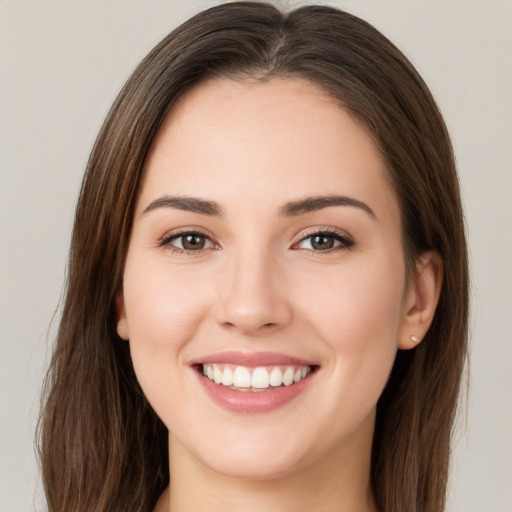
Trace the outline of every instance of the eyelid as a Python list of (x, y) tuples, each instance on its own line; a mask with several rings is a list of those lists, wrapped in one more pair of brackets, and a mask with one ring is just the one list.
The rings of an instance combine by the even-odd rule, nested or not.
[[(331, 227), (317, 226), (319, 227), (309, 228), (303, 231), (297, 236), (292, 244), (291, 248), (295, 250), (303, 250), (313, 252), (319, 254), (327, 254), (331, 252), (345, 249), (349, 249), (355, 245), (355, 242), (352, 237), (346, 231)], [(339, 245), (323, 251), (308, 249), (303, 249), (296, 246), (305, 240), (315, 235), (323, 235), (321, 234), (331, 236), (342, 243)]]
[[(192, 253), (196, 253), (210, 249), (220, 249), (220, 244), (214, 235), (205, 229), (197, 226), (186, 226), (167, 231), (158, 241), (158, 246), (165, 248), (172, 248), (175, 252)], [(192, 250), (182, 249), (169, 244), (172, 240), (189, 234), (203, 236), (210, 240), (213, 246), (205, 249)]]
[[(355, 245), (353, 238), (346, 231), (328, 226), (317, 226), (302, 231), (295, 239), (291, 246), (292, 250), (303, 250), (319, 254), (327, 254), (338, 250), (349, 249)], [(197, 254), (204, 251), (212, 249), (220, 249), (221, 245), (215, 236), (207, 230), (201, 227), (195, 226), (184, 226), (166, 232), (158, 241), (158, 246), (171, 249), (175, 252), (190, 254)], [(170, 244), (172, 240), (188, 234), (193, 234), (206, 237), (214, 245), (211, 247), (195, 250), (181, 249)], [(297, 247), (303, 241), (315, 235), (323, 235), (331, 236), (342, 243), (332, 248), (322, 251), (321, 250), (305, 249)]]

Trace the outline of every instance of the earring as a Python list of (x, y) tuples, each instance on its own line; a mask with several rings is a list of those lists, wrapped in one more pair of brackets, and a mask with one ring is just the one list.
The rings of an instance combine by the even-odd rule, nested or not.
[(410, 338), (413, 343), (418, 343), (419, 341), (418, 337), (414, 335), (411, 335)]

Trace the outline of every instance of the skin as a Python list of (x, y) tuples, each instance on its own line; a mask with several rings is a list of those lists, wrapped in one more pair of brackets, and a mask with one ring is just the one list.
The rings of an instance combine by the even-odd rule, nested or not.
[[(171, 486), (160, 499), (156, 510), (191, 511), (376, 511), (369, 480), (371, 447), (377, 402), (389, 375), (397, 350), (413, 348), (412, 334), (421, 340), (431, 322), (439, 294), (442, 271), (438, 256), (428, 252), (418, 261), (416, 279), (406, 279), (398, 202), (387, 178), (386, 166), (373, 140), (360, 123), (310, 83), (295, 79), (274, 79), (266, 83), (223, 80), (207, 81), (188, 92), (175, 106), (161, 128), (148, 158), (137, 204), (124, 275), (123, 291), (117, 298), (118, 334), (128, 340), (137, 377), (150, 403), (169, 429)], [(285, 405), (267, 413), (247, 414), (223, 410), (206, 395), (189, 361), (226, 350), (278, 352), (314, 362), (320, 367), (302, 393)], [(363, 202), (373, 214), (358, 205), (330, 206), (293, 215), (282, 215), (283, 205), (309, 197), (323, 197), (335, 194)], [(223, 215), (210, 215), (158, 204), (163, 196), (187, 196), (216, 202)], [(205, 248), (191, 252), (181, 249), (178, 231), (204, 232)], [(311, 235), (327, 229), (331, 250), (317, 250), (311, 244)]]

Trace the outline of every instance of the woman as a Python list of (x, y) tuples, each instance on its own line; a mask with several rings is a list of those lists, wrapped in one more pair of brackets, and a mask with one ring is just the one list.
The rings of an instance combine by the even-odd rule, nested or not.
[(444, 508), (452, 426), (466, 347), (468, 299), (466, 249), (457, 178), (448, 133), (429, 91), (409, 62), (387, 39), (362, 20), (329, 7), (305, 6), (284, 14), (270, 4), (234, 2), (202, 12), (171, 33), (140, 64), (115, 101), (91, 154), (77, 209), (70, 256), (67, 293), (41, 420), (41, 460), (49, 510), (293, 510), (440, 511)]

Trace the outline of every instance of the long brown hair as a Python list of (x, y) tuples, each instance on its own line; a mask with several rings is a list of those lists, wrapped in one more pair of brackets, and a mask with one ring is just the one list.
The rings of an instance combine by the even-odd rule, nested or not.
[(275, 77), (299, 77), (317, 84), (361, 120), (378, 143), (401, 207), (404, 249), (409, 270), (423, 251), (437, 250), (444, 264), (444, 283), (434, 321), (423, 342), (413, 350), (399, 351), (388, 383), (378, 404), (371, 468), (373, 489), (380, 512), (440, 512), (444, 509), (452, 428), (466, 350), (468, 303), (467, 257), (458, 182), (449, 136), (435, 102), (422, 79), (401, 52), (371, 25), (353, 15), (327, 6), (304, 6), (285, 13), (266, 3), (237, 2), (220, 5), (200, 13), (176, 29), (150, 52), (126, 83), (107, 116), (90, 157), (78, 201), (70, 253), (66, 294), (52, 362), (47, 377), (40, 426), (40, 458), (49, 511), (58, 512), (150, 511), (169, 480), (166, 429), (147, 402), (137, 382), (130, 359), (128, 344), (117, 337), (114, 299), (122, 284), (123, 267), (143, 165), (151, 144), (168, 111), (184, 92), (203, 80), (216, 76), (265, 80)]

